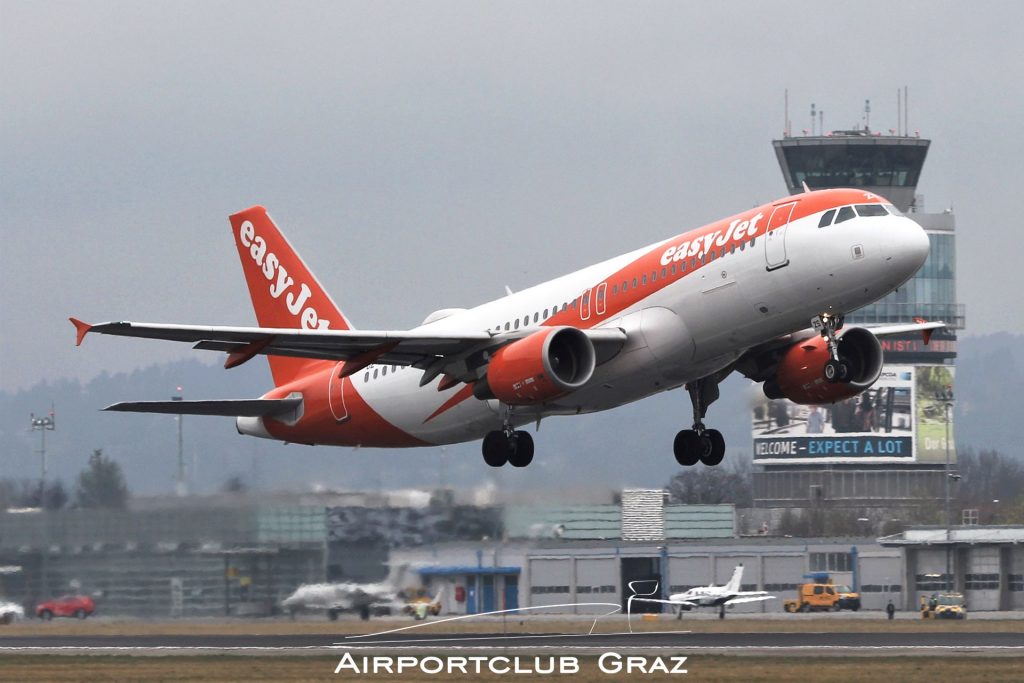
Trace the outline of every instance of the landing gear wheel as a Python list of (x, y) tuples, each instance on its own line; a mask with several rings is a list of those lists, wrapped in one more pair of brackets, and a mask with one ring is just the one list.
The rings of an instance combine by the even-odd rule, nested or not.
[(501, 467), (508, 462), (511, 449), (509, 439), (503, 431), (497, 430), (488, 433), (485, 437), (482, 444), (482, 451), (484, 460), (486, 464), (492, 467)]
[(848, 362), (844, 360), (837, 360), (831, 359), (825, 363), (823, 372), (825, 379), (830, 383), (837, 383), (846, 382), (850, 376), (851, 368)]
[(700, 460), (704, 465), (713, 467), (721, 463), (725, 454), (725, 445), (724, 438), (718, 430), (710, 429), (704, 432), (700, 439), (702, 446), (700, 453)]
[(532, 437), (528, 432), (522, 431), (515, 431), (508, 443), (512, 446), (508, 453), (508, 463), (515, 467), (520, 468), (528, 466), (532, 461), (534, 453), (534, 443)]
[(691, 429), (679, 431), (674, 440), (673, 447), (674, 454), (677, 461), (681, 466), (689, 467), (697, 464), (700, 460), (700, 456), (702, 449), (701, 440), (696, 431)]

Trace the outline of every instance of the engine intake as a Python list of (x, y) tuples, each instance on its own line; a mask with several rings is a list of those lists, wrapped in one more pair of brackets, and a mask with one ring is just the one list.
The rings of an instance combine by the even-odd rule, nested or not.
[(509, 405), (525, 405), (548, 401), (571, 392), (585, 385), (592, 377), (596, 364), (596, 356), (593, 344), (584, 332), (576, 328), (564, 326), (541, 330), (499, 349), (490, 360), (484, 386), (475, 386), (474, 395), (485, 393)]
[(837, 336), (839, 357), (849, 365), (850, 371), (846, 381), (831, 383), (824, 376), (824, 366), (830, 358), (827, 341), (819, 335), (799, 342), (790, 347), (779, 362), (775, 378), (765, 382), (763, 389), (766, 396), (772, 399), (786, 398), (796, 403), (807, 405), (826, 404), (854, 396), (873, 385), (881, 374), (883, 359), (882, 347), (876, 336), (865, 328), (852, 327), (841, 331)]

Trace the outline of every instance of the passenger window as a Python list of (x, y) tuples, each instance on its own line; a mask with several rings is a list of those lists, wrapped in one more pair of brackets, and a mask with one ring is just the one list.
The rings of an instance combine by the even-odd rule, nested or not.
[(364, 383), (368, 381), (369, 379), (370, 374), (368, 370), (364, 375)]
[(641, 285), (647, 286), (647, 276), (648, 275), (644, 274), (641, 279)]
[(386, 376), (388, 370), (388, 366), (384, 366), (381, 371), (381, 377)]
[(523, 326), (526, 327), (529, 325), (529, 319), (530, 321), (529, 315), (525, 315), (523, 321)]
[(612, 291), (612, 295), (615, 296), (617, 296), (618, 292), (618, 285), (616, 284), (617, 285), (613, 285)]
[(505, 331), (509, 331), (510, 327), (510, 323), (508, 322), (507, 321), (504, 325), (504, 327)]
[(575, 309), (577, 308), (578, 299), (574, 299), (571, 303), (572, 308)]
[(677, 274), (677, 271), (675, 263), (673, 263), (671, 267), (671, 275), (674, 276)]
[(825, 227), (831, 225), (835, 214), (837, 209), (831, 209), (822, 215), (818, 225), (819, 228)]
[(836, 225), (847, 220), (854, 218), (855, 214), (853, 208), (848, 206), (840, 208), (835, 222)]
[(753, 247), (756, 243), (756, 237), (752, 237), (750, 240), (750, 245)]
[(373, 378), (376, 379), (378, 378), (378, 368), (374, 368), (373, 374)]
[(624, 294), (627, 290), (628, 292), (628, 282), (626, 281), (625, 280), (622, 284), (622, 291)]
[(636, 288), (638, 286), (638, 282), (637, 278), (633, 278), (632, 284), (633, 288)]
[(858, 215), (862, 217), (872, 217), (889, 215), (883, 205), (877, 204), (868, 204), (866, 205), (858, 205), (855, 207)]
[(533, 322), (536, 323), (538, 322), (539, 318), (539, 313), (537, 312), (535, 312), (533, 318)]
[(546, 307), (543, 312), (543, 318), (546, 319), (548, 318), (548, 310)]
[(517, 318), (514, 323), (514, 329), (519, 329), (520, 323), (519, 319)]
[(665, 277), (667, 277), (667, 269), (665, 268), (663, 268), (661, 272), (661, 276), (664, 280)]
[(657, 278), (657, 271), (652, 271), (651, 278), (651, 283), (652, 283), (656, 282)]

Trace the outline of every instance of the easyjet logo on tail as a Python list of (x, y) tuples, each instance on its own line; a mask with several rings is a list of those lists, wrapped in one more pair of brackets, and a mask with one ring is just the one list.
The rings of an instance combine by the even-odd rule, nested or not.
[(275, 299), (280, 299), (284, 294), (284, 302), (290, 314), (299, 318), (302, 329), (328, 329), (331, 321), (321, 318), (315, 307), (306, 305), (312, 294), (310, 287), (304, 282), (298, 284), (297, 292), (294, 287), (295, 283), (275, 252), (268, 252), (266, 240), (256, 233), (254, 224), (246, 219), (239, 227), (239, 237), (241, 244), (249, 249), (249, 254), (269, 283), (269, 293)]

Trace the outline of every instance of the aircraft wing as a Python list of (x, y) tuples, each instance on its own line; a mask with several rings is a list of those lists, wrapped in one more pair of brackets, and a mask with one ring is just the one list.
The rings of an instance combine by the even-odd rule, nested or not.
[(724, 604), (729, 605), (754, 602), (763, 601), (765, 600), (776, 599), (777, 596), (765, 594), (751, 594), (747, 595), (739, 595), (730, 599), (725, 601)]
[[(381, 331), (208, 326), (143, 323), (122, 321), (91, 324), (70, 318), (76, 329), (79, 346), (87, 333), (166, 340), (191, 343), (198, 349), (228, 352), (225, 368), (235, 367), (257, 355), (273, 355), (342, 361), (348, 361), (343, 374), (350, 375), (373, 363), (418, 367), (426, 371), (424, 385), (446, 370), (448, 365), (528, 336), (537, 329), (529, 329), (493, 334), (482, 332)], [(599, 363), (614, 356), (626, 341), (626, 334), (619, 328), (581, 329), (594, 344)]]
[(629, 601), (640, 602), (645, 602), (663, 604), (677, 606), (685, 606), (695, 608), (700, 606), (698, 602), (694, 601), (669, 600), (663, 599), (649, 598), (631, 597)]

